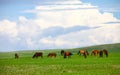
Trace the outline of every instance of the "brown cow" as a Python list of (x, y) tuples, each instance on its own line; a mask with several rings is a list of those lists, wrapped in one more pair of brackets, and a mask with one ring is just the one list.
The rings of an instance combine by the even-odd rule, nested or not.
[(55, 53), (49, 53), (47, 57), (56, 57), (58, 55)]
[(103, 53), (107, 56), (105, 57), (108, 57), (108, 51), (105, 49), (103, 49)]
[(43, 57), (43, 53), (41, 52), (36, 52), (33, 56), (32, 58), (37, 58), (41, 56), (41, 59)]
[(19, 57), (19, 56), (16, 52), (15, 54), (15, 59), (18, 59)]
[(82, 54), (86, 59), (88, 54), (89, 56), (89, 54), (87, 50), (79, 50), (78, 53), (79, 54), (81, 55)]
[(66, 51), (62, 50), (61, 51), (61, 55), (64, 55), (64, 52)]
[(103, 57), (103, 50), (100, 50), (99, 52), (99, 56), (102, 57)]
[(66, 51), (68, 52), (64, 52), (64, 58), (68, 57), (69, 58), (72, 54), (73, 53)]
[(97, 56), (99, 54), (99, 50), (93, 50), (91, 53), (91, 55)]

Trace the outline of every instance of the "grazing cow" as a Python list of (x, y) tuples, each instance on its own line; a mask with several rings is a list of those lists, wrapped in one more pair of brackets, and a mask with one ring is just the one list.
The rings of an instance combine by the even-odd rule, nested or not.
[(18, 59), (19, 57), (19, 56), (16, 52), (15, 54), (15, 59)]
[(102, 57), (103, 57), (103, 50), (100, 50), (99, 52), (99, 56)]
[(80, 54), (81, 55), (82, 54), (86, 59), (88, 54), (89, 56), (89, 54), (87, 50), (79, 50), (78, 54)]
[(64, 52), (64, 58), (68, 57), (68, 58), (73, 54), (70, 52)]
[(103, 49), (103, 53), (107, 56), (105, 57), (108, 57), (108, 51), (105, 49)]
[(47, 57), (56, 57), (58, 55), (55, 53), (49, 53)]
[(99, 54), (99, 50), (93, 50), (91, 54), (92, 55), (97, 56)]
[(36, 52), (33, 56), (32, 58), (37, 58), (41, 56), (41, 59), (43, 57), (43, 53), (41, 52)]
[(61, 51), (61, 55), (64, 55), (64, 52), (66, 51), (62, 50)]

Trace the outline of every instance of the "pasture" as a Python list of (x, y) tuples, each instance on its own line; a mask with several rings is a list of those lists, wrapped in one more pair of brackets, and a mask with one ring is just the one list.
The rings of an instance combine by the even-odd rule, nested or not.
[[(43, 58), (40, 57), (38, 58), (33, 59), (32, 57), (33, 55), (36, 51), (21, 51), (17, 52), (19, 55), (19, 59), (14, 59), (14, 53), (17, 53), (15, 52), (1, 52), (0, 55), (0, 75), (120, 75), (120, 44), (116, 46), (109, 46), (109, 47), (105, 46), (104, 44), (104, 49), (106, 47), (109, 49), (109, 55), (107, 59), (105, 56), (102, 58), (101, 59), (98, 55), (97, 57), (92, 56), (88, 56), (86, 59), (82, 56), (77, 55), (77, 53), (80, 48), (74, 49), (66, 49), (66, 51), (70, 51), (74, 54), (70, 57), (72, 58), (68, 58), (64, 59), (63, 56), (60, 55), (60, 50), (44, 50), (40, 51), (43, 52)], [(57, 57), (55, 58), (47, 58), (47, 54), (50, 52), (55, 52), (57, 53)], [(87, 48), (89, 53), (90, 53), (92, 48), (95, 48), (96, 46), (92, 47), (86, 47), (86, 50)], [(96, 47), (99, 48), (103, 48), (103, 47), (99, 46)]]

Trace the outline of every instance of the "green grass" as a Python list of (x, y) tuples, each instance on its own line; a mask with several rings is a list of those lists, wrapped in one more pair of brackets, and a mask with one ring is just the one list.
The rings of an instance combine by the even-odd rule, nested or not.
[[(82, 56), (77, 55), (78, 48), (74, 49), (68, 49), (73, 52), (74, 55), (70, 58), (64, 59), (60, 54), (60, 50), (52, 50), (42, 51), (44, 54), (44, 58), (32, 59), (32, 55), (37, 51), (23, 51), (17, 52), (19, 54), (20, 58), (18, 59), (14, 59), (14, 54), (15, 52), (1, 52), (0, 55), (0, 75), (120, 75), (120, 50), (119, 46), (112, 46), (112, 49), (110, 48), (111, 46), (110, 44), (109, 51), (109, 57), (107, 58), (104, 56), (103, 58), (91, 56), (88, 56), (86, 59)], [(55, 58), (47, 58), (47, 54), (50, 52), (56, 52), (58, 56)], [(86, 48), (86, 49), (91, 49), (91, 50), (96, 47), (97, 48), (103, 48), (100, 46), (94, 46)], [(106, 47), (109, 45), (105, 46), (104, 44), (104, 47)], [(91, 52), (90, 50), (88, 51)]]

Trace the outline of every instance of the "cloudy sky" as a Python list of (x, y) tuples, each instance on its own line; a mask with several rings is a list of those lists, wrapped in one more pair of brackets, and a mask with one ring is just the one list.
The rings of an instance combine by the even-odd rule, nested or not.
[(120, 30), (120, 0), (0, 0), (0, 47), (0, 51), (5, 51), (26, 50), (32, 50), (41, 49), (39, 50), (48, 49), (53, 49), (72, 48), (81, 47), (94, 45), (107, 44), (116, 43), (120, 43), (120, 34), (119, 36)]

